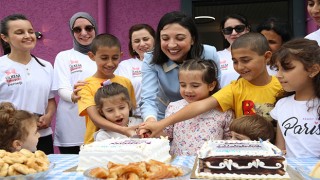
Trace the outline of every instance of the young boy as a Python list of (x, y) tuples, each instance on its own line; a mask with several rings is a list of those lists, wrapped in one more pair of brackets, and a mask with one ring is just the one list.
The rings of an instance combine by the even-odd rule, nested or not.
[(259, 33), (248, 33), (241, 36), (232, 44), (231, 48), (232, 58), (236, 72), (242, 77), (223, 88), (221, 90), (209, 97), (200, 101), (191, 103), (176, 113), (164, 119), (157, 122), (146, 122), (141, 125), (139, 129), (151, 130), (151, 137), (156, 135), (169, 125), (191, 118), (215, 108), (219, 108), (223, 111), (230, 109), (234, 110), (237, 119), (238, 118), (244, 115), (248, 115), (259, 114), (271, 121), (271, 117), (269, 116), (269, 112), (273, 107), (276, 95), (281, 90), (281, 85), (276, 77), (270, 76), (267, 71), (267, 64), (272, 55), (267, 41), (265, 37)]
[(272, 123), (261, 116), (256, 114), (257, 115), (245, 115), (239, 118), (233, 120), (230, 125), (229, 129), (231, 132), (232, 139), (239, 140), (258, 140), (260, 139), (265, 140), (269, 140), (270, 142), (274, 142), (275, 133), (274, 131), (274, 127)]
[(95, 94), (97, 90), (101, 87), (101, 83), (109, 79), (113, 82), (117, 82), (127, 88), (129, 93), (130, 98), (134, 107), (136, 106), (134, 91), (130, 80), (124, 77), (120, 76), (114, 75), (114, 72), (118, 66), (122, 55), (120, 43), (118, 39), (114, 36), (110, 34), (100, 34), (95, 37), (92, 43), (91, 47), (91, 51), (87, 52), (90, 59), (96, 62), (97, 66), (97, 70), (94, 75), (86, 79), (86, 84), (80, 88), (82, 89), (78, 93), (81, 98), (78, 102), (79, 116), (85, 116), (86, 122), (86, 130), (85, 134), (84, 143), (86, 144), (90, 143), (94, 141), (93, 136), (95, 132), (99, 129), (104, 129), (117, 132), (128, 136), (132, 136), (131, 135), (137, 127), (133, 126), (129, 127), (123, 127), (115, 124), (107, 120), (98, 113), (94, 99)]

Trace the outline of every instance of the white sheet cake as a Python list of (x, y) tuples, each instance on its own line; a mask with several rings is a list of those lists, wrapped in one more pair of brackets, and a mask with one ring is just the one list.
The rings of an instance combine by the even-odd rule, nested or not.
[(131, 162), (148, 161), (152, 159), (163, 162), (168, 162), (172, 159), (169, 153), (170, 148), (169, 144), (169, 140), (165, 138), (153, 138), (135, 139), (131, 139), (127, 138), (125, 139), (110, 139), (102, 141), (96, 142), (82, 146), (79, 155), (79, 161), (77, 171), (83, 171), (89, 168), (97, 166), (106, 166), (109, 161), (116, 163), (127, 164)]

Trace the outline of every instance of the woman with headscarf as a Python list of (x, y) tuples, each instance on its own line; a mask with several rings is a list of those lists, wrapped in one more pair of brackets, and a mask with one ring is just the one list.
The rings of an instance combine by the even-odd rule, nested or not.
[(54, 66), (54, 77), (53, 90), (57, 91), (60, 98), (57, 110), (56, 119), (56, 125), (54, 137), (54, 145), (59, 147), (60, 152), (63, 154), (78, 154), (80, 149), (80, 145), (82, 145), (84, 140), (85, 126), (85, 122), (84, 117), (78, 116), (78, 109), (77, 104), (78, 97), (73, 92), (73, 87), (78, 81), (90, 76), (96, 72), (96, 63), (87, 56), (92, 41), (97, 34), (97, 25), (95, 20), (92, 16), (85, 12), (78, 12), (72, 16), (69, 22), (70, 31), (73, 38), (73, 48), (61, 52), (56, 56)]

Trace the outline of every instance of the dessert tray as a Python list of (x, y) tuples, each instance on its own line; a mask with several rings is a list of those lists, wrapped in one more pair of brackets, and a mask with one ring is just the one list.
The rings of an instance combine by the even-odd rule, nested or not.
[(48, 169), (48, 170), (45, 171), (32, 174), (24, 175), (8, 176), (4, 177), (0, 177), (0, 180), (30, 180), (45, 179), (45, 177), (55, 166), (55, 164), (54, 163), (50, 163), (50, 165)]
[[(191, 173), (191, 169), (187, 167), (183, 166), (173, 165), (172, 166), (179, 168), (183, 171), (183, 175), (178, 177), (172, 178), (167, 178), (164, 180), (189, 180), (190, 178)], [(84, 173), (83, 173), (87, 180), (102, 180), (102, 179), (91, 176), (90, 172), (97, 167), (93, 167), (91, 168), (90, 168), (84, 171)]]

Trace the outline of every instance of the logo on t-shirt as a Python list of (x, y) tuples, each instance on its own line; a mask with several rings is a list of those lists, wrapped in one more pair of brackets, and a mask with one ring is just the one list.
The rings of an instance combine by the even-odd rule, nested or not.
[(287, 136), (288, 133), (298, 135), (296, 134), (313, 135), (320, 135), (320, 127), (319, 120), (315, 117), (304, 117), (300, 119), (299, 119), (296, 117), (290, 117), (284, 121), (283, 122), (281, 125), (284, 130), (284, 133), (283, 131), (284, 136)]
[(135, 77), (141, 77), (142, 74), (141, 71), (140, 67), (132, 67), (132, 76)]
[(220, 66), (221, 70), (227, 70), (228, 68), (228, 64), (226, 60), (220, 60)]
[(22, 79), (20, 74), (15, 71), (17, 70), (13, 69), (8, 69), (10, 70), (6, 70), (5, 73), (6, 74), (5, 78), (8, 86), (19, 85), (23, 84), (22, 83)]
[(80, 61), (76, 60), (70, 60), (70, 66), (69, 64), (71, 74), (78, 72), (82, 72), (82, 64), (78, 62)]
[(256, 105), (253, 101), (249, 100), (244, 100), (242, 103), (243, 116), (244, 115), (252, 115), (256, 114), (265, 117), (267, 120), (272, 121), (273, 119), (271, 117), (269, 112), (274, 108), (274, 105), (270, 103), (266, 103), (260, 104), (256, 103)]

